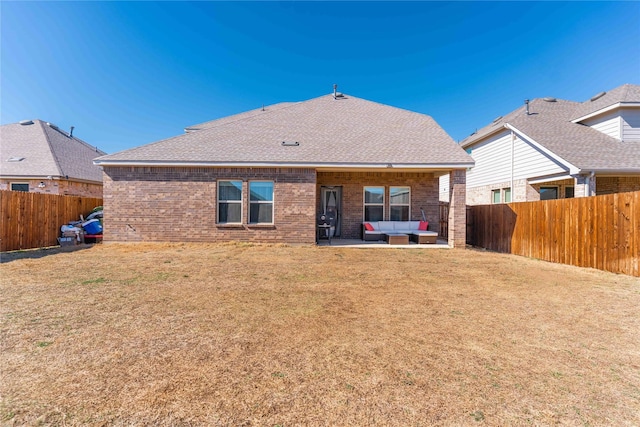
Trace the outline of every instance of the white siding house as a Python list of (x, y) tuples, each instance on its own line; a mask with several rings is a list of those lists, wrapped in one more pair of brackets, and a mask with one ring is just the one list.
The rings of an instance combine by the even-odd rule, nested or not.
[(582, 123), (602, 133), (617, 139), (621, 139), (622, 118), (619, 111), (613, 111), (597, 117), (585, 120)]
[[(467, 174), (467, 204), (482, 204), (515, 201), (525, 201), (552, 198), (577, 197), (616, 192), (640, 190), (640, 86), (627, 84), (607, 92), (603, 92), (582, 103), (551, 98), (535, 99), (518, 109), (494, 121), (462, 141), (461, 145), (475, 159), (475, 165)], [(441, 192), (441, 200), (447, 196)]]
[(626, 142), (640, 142), (640, 108), (633, 109), (629, 108), (621, 109), (622, 131), (622, 140)]

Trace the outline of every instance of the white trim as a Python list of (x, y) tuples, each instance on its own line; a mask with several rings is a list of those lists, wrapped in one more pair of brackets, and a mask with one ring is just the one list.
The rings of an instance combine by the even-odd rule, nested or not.
[(430, 163), (426, 164), (422, 163), (351, 163), (347, 162), (339, 163), (287, 162), (204, 162), (185, 161), (183, 162), (177, 161), (124, 161), (94, 160), (93, 163), (99, 166), (118, 166), (131, 167), (131, 166), (144, 167), (244, 167), (248, 168), (253, 167), (273, 167), (296, 168), (365, 168), (386, 169), (390, 170), (395, 169), (463, 169), (474, 166), (476, 162), (446, 163)]
[(562, 174), (560, 175), (556, 175), (544, 177), (543, 178), (529, 179), (528, 182), (530, 184), (541, 184), (543, 183), (556, 181), (570, 179), (575, 179), (574, 176), (566, 174)]
[(509, 129), (513, 131), (526, 139), (528, 143), (529, 143), (539, 150), (569, 169), (569, 174), (574, 175), (580, 173), (580, 168), (572, 164), (537, 142), (533, 139), (510, 124), (506, 123), (504, 126)]
[(636, 102), (631, 102), (627, 103), (623, 102), (618, 102), (616, 103), (595, 111), (587, 114), (571, 121), (575, 124), (588, 119), (605, 113), (619, 108), (632, 107), (640, 107), (640, 103)]

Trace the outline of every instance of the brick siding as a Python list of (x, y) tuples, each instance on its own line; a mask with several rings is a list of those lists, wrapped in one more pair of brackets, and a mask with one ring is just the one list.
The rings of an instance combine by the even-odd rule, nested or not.
[[(582, 189), (576, 184), (576, 180), (572, 179), (561, 180), (538, 184), (529, 184), (526, 179), (522, 179), (513, 181), (512, 198), (512, 202), (532, 201), (536, 201), (540, 200), (540, 187), (557, 186), (559, 198), (564, 198), (566, 187), (574, 187), (575, 196), (580, 197)], [(493, 204), (492, 191), (498, 189), (502, 190), (510, 187), (511, 184), (508, 180), (503, 182), (470, 188), (467, 188), (467, 205), (476, 205)]]
[[(0, 190), (11, 190), (11, 183), (29, 183), (29, 192), (49, 194), (101, 198), (103, 197), (103, 188), (102, 184), (98, 184), (79, 182), (69, 180), (57, 179), (50, 180), (46, 179), (2, 179), (0, 182)], [(38, 187), (41, 182), (46, 185), (43, 187)]]
[(449, 181), (449, 193), (450, 195), (448, 225), (448, 242), (450, 247), (465, 248), (466, 244), (466, 170), (454, 170), (450, 172)]
[(598, 176), (596, 182), (596, 194), (599, 195), (627, 192), (636, 191), (640, 191), (640, 176), (610, 177), (604, 177)]
[[(316, 172), (312, 169), (278, 168), (228, 168), (104, 167), (104, 201), (105, 217), (104, 238), (105, 242), (154, 241), (188, 241), (192, 242), (237, 241), (307, 243), (315, 243)], [(236, 225), (216, 224), (217, 212), (217, 181), (219, 180), (243, 180), (243, 213), (242, 224)], [(252, 180), (274, 180), (274, 225), (248, 225), (249, 200), (247, 183)]]

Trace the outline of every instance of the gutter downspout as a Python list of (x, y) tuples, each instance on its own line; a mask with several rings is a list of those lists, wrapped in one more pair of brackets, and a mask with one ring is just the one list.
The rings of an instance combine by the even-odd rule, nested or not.
[(514, 202), (514, 193), (515, 195), (514, 188), (514, 152), (515, 138), (515, 134), (512, 129), (511, 132), (511, 160), (510, 181), (510, 202)]

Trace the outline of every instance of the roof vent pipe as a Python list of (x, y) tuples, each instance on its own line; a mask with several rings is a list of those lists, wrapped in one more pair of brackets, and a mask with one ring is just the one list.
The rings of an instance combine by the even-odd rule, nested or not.
[(526, 110), (526, 114), (529, 115), (530, 115), (529, 106), (529, 99), (525, 99), (524, 103), (525, 103)]
[(74, 126), (71, 126), (70, 129), (69, 136), (70, 138), (73, 137)]
[(333, 93), (334, 99), (338, 98), (337, 97), (337, 84), (334, 84), (333, 87), (334, 92)]

